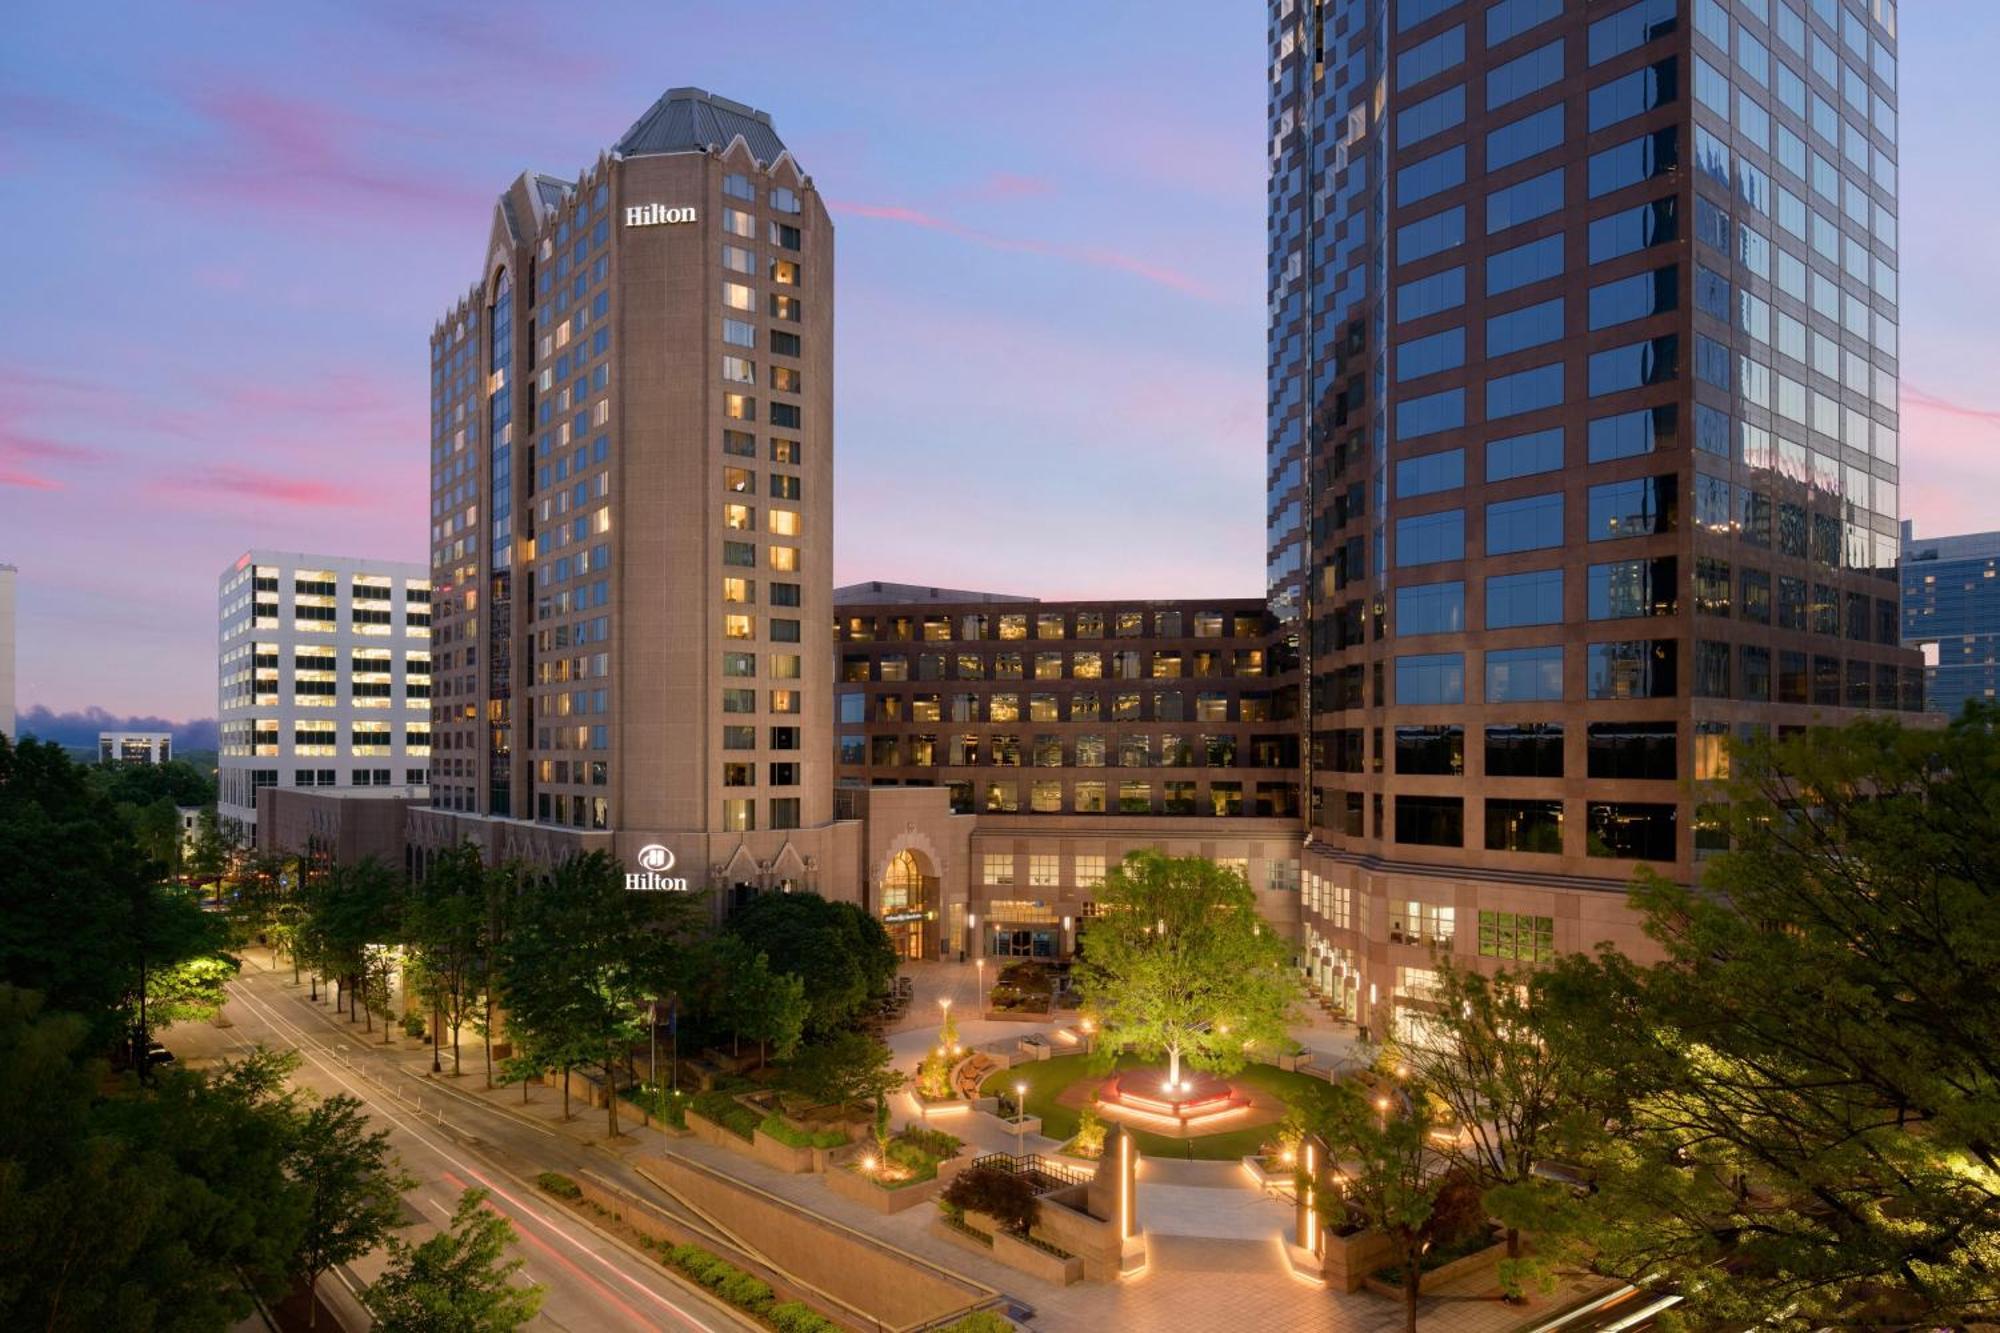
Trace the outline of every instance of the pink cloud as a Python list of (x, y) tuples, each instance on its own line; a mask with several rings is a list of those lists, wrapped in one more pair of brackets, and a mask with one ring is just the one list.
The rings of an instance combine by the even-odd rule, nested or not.
[(1901, 388), (1901, 400), (1905, 408), (1988, 422), (2000, 426), (2000, 409), (1988, 409), (1975, 407), (1931, 394), (1905, 382)]
[(0, 464), (0, 486), (41, 491), (52, 491), (64, 489), (62, 483), (49, 478), (35, 475)]
[(1028, 176), (996, 170), (988, 175), (970, 192), (974, 198), (995, 199), (1045, 196), (1055, 193), (1055, 185), (1045, 178)]
[(971, 228), (948, 218), (906, 207), (829, 199), (829, 208), (837, 213), (909, 225), (946, 234), (996, 251), (1039, 255), (1127, 273), (1147, 281), (1208, 302), (1223, 302), (1228, 299), (1197, 279), (1179, 271), (1106, 248), (1070, 246), (1030, 239), (1001, 236)]
[(288, 476), (229, 465), (215, 465), (156, 480), (152, 489), (190, 499), (248, 500), (259, 504), (286, 508), (315, 509), (359, 506), (371, 499), (368, 490), (307, 478)]

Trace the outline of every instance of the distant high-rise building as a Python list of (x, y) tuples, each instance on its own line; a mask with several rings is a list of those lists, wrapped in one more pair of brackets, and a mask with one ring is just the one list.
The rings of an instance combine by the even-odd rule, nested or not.
[(1315, 971), (1369, 1014), (1425, 995), (1434, 945), (1469, 959), (1533, 959), (1606, 941), (1645, 950), (1623, 903), (1635, 862), (1687, 881), (1721, 834), (1703, 806), (1732, 734), (1844, 721), (1862, 710), (1921, 708), (1922, 667), (1898, 642), (1897, 6), (1885, 0), (1270, 0), (1268, 589), (1284, 633), (1278, 706), (1305, 730), (1310, 843), (1303, 870)]
[(648, 866), (744, 895), (762, 888), (848, 886), (855, 875), (854, 825), (839, 833), (832, 816), (831, 666), (833, 230), (821, 197), (763, 113), (697, 89), (671, 89), (579, 177), (521, 176), (498, 199), (472, 288), (446, 311), (432, 336), (431, 545), (439, 624), (431, 808), (412, 818), (420, 848), (482, 837), (498, 853), (550, 860), (593, 848)]
[(98, 733), (98, 760), (100, 764), (159, 765), (168, 763), (172, 758), (171, 734), (166, 732), (117, 731)]
[(16, 735), (15, 683), (16, 663), (16, 566), (0, 563), (0, 734), (13, 739)]
[(1912, 523), (1905, 521), (1902, 541), (1903, 642), (1923, 654), (1929, 710), (1955, 716), (1969, 700), (2000, 700), (2000, 531), (1918, 539)]
[(431, 734), (431, 598), (429, 570), (416, 564), (252, 549), (233, 562), (220, 576), (218, 818), (244, 842), (255, 833), (258, 789), (271, 786), (323, 789), (423, 789)]

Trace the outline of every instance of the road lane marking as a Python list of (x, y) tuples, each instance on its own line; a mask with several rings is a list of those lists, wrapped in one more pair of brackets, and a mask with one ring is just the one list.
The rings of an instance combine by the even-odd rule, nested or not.
[[(564, 1224), (558, 1224), (514, 1196), (471, 1165), (451, 1153), (422, 1130), (401, 1120), (395, 1113), (372, 1103), (366, 1089), (348, 1081), (338, 1070), (294, 1042), (302, 1054), (369, 1106), (371, 1114), (378, 1115), (429, 1148), (433, 1153), (488, 1189), (494, 1197), (504, 1199), (529, 1218), (644, 1296), (677, 1316), (687, 1328), (701, 1330), (712, 1329), (685, 1309), (623, 1271), (572, 1235)], [(239, 997), (284, 1037), (306, 1035), (259, 998), (245, 991)], [(530, 1239), (558, 1262), (573, 1268), (561, 1254), (525, 1230), (520, 1234)], [(578, 1276), (588, 1283), (592, 1280), (579, 1271)], [(626, 1308), (607, 1292), (607, 1298)], [(231, 983), (232, 990), (242, 983)]]

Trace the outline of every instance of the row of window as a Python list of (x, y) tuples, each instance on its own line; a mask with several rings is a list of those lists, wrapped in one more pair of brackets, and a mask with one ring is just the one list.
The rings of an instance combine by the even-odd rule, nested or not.
[[(1678, 480), (1671, 474), (1606, 483), (1588, 489), (1584, 540), (1594, 542), (1668, 533), (1678, 529)], [(1564, 494), (1551, 493), (1488, 503), (1485, 507), (1485, 555), (1493, 556), (1565, 545)], [(1465, 510), (1451, 509), (1399, 519), (1395, 522), (1395, 563), (1398, 569), (1465, 559)]]
[(916, 654), (914, 676), (910, 657), (895, 652), (877, 655), (847, 654), (842, 657), (841, 680), (850, 682), (960, 679), (964, 680), (1155, 679), (1190, 677), (1257, 677), (1263, 675), (1264, 651), (1259, 648), (1230, 652), (1221, 650), (1167, 651), (1148, 654), (1131, 649), (1104, 654), (1096, 651), (1042, 651), (1029, 656), (1018, 652), (939, 654)]
[[(1848, 660), (1797, 650), (1705, 640), (1694, 644), (1691, 688), (1694, 696), (1823, 706), (1915, 711), (1921, 708), (1921, 673), (1858, 659)], [(1680, 694), (1681, 644), (1674, 639), (1636, 639), (1585, 644), (1583, 698), (1597, 700), (1674, 698)], [(1559, 644), (1484, 651), (1484, 702), (1491, 704), (1552, 703), (1570, 697), (1565, 685), (1566, 649)], [(1395, 704), (1406, 707), (1454, 706), (1466, 703), (1466, 653), (1406, 654), (1395, 659)]]
[(1113, 693), (1108, 709), (1100, 691), (1078, 691), (1066, 694), (1029, 693), (1024, 711), (1019, 693), (955, 693), (945, 700), (936, 694), (900, 694), (844, 691), (836, 696), (836, 722), (851, 726), (869, 722), (936, 721), (1009, 723), (1024, 720), (1039, 722), (1094, 722), (1101, 719), (1216, 722), (1269, 720), (1271, 699), (1265, 694), (1232, 695), (1224, 692), (1198, 692), (1190, 708), (1185, 692), (1171, 691)]
[(1025, 746), (1020, 734), (957, 734), (941, 739), (937, 734), (841, 736), (838, 741), (838, 763), (851, 766), (900, 767), (974, 766), (1120, 768), (1181, 767), (1288, 767), (1296, 763), (1296, 738), (1289, 736), (1256, 736), (1241, 745), (1237, 736), (1208, 734), (1141, 733), (1112, 736), (1089, 734), (1070, 737), (1047, 733), (1030, 735)]
[(954, 617), (944, 614), (872, 616), (851, 614), (843, 621), (841, 638), (858, 642), (877, 640), (942, 642), (955, 640), (1100, 639), (1108, 637), (1201, 638), (1260, 638), (1264, 632), (1264, 618), (1257, 612), (1196, 611), (1188, 613), (1177, 609), (1156, 611), (1124, 610), (1109, 612), (1095, 610), (988, 613), (973, 612)]
[(1114, 784), (1093, 780), (1045, 780), (1026, 783), (1026, 805), (1021, 782), (994, 778), (977, 784), (966, 779), (945, 783), (954, 813), (1055, 813), (1290, 818), (1298, 815), (1297, 788), (1290, 782), (1256, 782), (1247, 794), (1243, 783), (1127, 780)]
[[(1585, 855), (1595, 858), (1671, 862), (1677, 859), (1678, 807), (1670, 803), (1589, 801), (1585, 803)], [(1484, 801), (1485, 850), (1558, 856), (1563, 850), (1564, 802), (1554, 800), (1489, 799)], [(1465, 797), (1401, 795), (1394, 797), (1392, 840), (1399, 845), (1466, 848)], [(1342, 831), (1349, 837), (1364, 838), (1364, 811), (1372, 804), (1373, 838), (1384, 837), (1385, 796), (1343, 791), (1338, 812)], [(1404, 927), (1402, 943), (1426, 942), (1418, 928)]]

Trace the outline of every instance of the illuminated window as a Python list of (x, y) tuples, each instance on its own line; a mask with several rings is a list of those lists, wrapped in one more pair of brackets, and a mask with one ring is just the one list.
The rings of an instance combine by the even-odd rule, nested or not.
[(1036, 853), (1029, 856), (1029, 875), (1028, 882), (1030, 887), (1056, 887), (1060, 885), (1060, 855), (1053, 853)]
[(742, 420), (756, 420), (755, 400), (746, 395), (733, 393), (723, 394), (725, 416), (731, 419)]
[(755, 312), (756, 307), (754, 292), (749, 286), (726, 281), (723, 285), (723, 301), (725, 306), (732, 309)]
[(987, 885), (1010, 886), (1014, 883), (1015, 859), (1013, 852), (1006, 853), (986, 853), (982, 855), (983, 881)]
[(774, 545), (768, 548), (770, 568), (775, 571), (786, 572), (796, 572), (800, 569), (799, 549), (795, 547)]
[(770, 533), (783, 536), (800, 536), (800, 517), (799, 512), (774, 508), (768, 511), (768, 521)]
[(750, 799), (731, 799), (723, 801), (723, 831), (751, 831), (755, 830), (754, 801)]
[(749, 580), (741, 578), (723, 578), (722, 583), (722, 598), (725, 603), (748, 603), (754, 600), (754, 584)]
[(724, 507), (725, 527), (734, 530), (755, 531), (755, 510), (753, 506), (738, 504), (726, 504)]
[(1106, 874), (1106, 858), (1102, 855), (1077, 855), (1074, 859), (1074, 882), (1077, 888), (1092, 888), (1101, 884)]
[(749, 639), (754, 637), (754, 617), (747, 614), (730, 613), (724, 616), (724, 632), (727, 639)]

